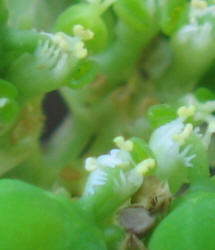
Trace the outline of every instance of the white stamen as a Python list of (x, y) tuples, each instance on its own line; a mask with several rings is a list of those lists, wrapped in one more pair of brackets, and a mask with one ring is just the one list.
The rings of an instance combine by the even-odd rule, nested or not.
[(191, 161), (196, 157), (196, 154), (194, 154), (189, 156), (188, 156), (184, 158), (185, 160), (185, 165), (188, 167), (192, 167), (193, 165)]
[(85, 195), (87, 194), (88, 196), (88, 194), (92, 195), (95, 194), (96, 190), (95, 189), (96, 187), (105, 185), (106, 181), (107, 183), (108, 177), (108, 176), (106, 172), (100, 169), (97, 169), (91, 173), (88, 179), (85, 191)]
[(189, 146), (186, 146), (184, 150), (180, 153), (180, 156), (185, 157), (186, 157), (188, 153), (192, 147), (192, 145), (187, 145)]
[(132, 161), (130, 154), (126, 151), (119, 149), (114, 149), (110, 151), (110, 154), (102, 155), (98, 157), (98, 165), (102, 167), (109, 167), (113, 168), (118, 167), (125, 168), (130, 166)]
[(119, 159), (111, 157), (110, 155), (106, 154), (107, 155), (102, 155), (98, 157), (98, 162), (99, 166), (103, 167), (107, 167), (114, 168), (121, 164), (121, 161)]
[(67, 66), (68, 59), (67, 61), (68, 57), (68, 54), (66, 53), (62, 53), (61, 57), (60, 57), (55, 66), (53, 71), (56, 76), (60, 76), (65, 70), (66, 73), (67, 69), (68, 65)]
[[(46, 35), (50, 37), (50, 38), (57, 47), (61, 49), (62, 52), (68, 53), (74, 55), (78, 60), (87, 56), (87, 49), (84, 47), (85, 45), (82, 40), (83, 38), (80, 36), (76, 36), (72, 37), (62, 32), (59, 32), (55, 34), (46, 33), (42, 32)], [(43, 52), (48, 49), (49, 45), (49, 41), (47, 41), (43, 49), (44, 50)], [(89, 33), (88, 30), (85, 36), (88, 36), (89, 38)], [(85, 30), (82, 31), (85, 32)], [(80, 34), (80, 29), (79, 32)]]

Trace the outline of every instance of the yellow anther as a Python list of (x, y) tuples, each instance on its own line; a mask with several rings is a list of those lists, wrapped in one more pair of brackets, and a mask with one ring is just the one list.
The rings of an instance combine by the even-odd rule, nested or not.
[(192, 0), (191, 2), (191, 6), (195, 8), (203, 9), (207, 7), (208, 5), (209, 4), (205, 1), (201, 0)]
[(75, 54), (77, 58), (81, 59), (86, 57), (88, 53), (87, 49), (85, 48), (84, 48), (81, 50), (76, 52)]
[(73, 54), (76, 58), (81, 59), (87, 56), (88, 51), (87, 50), (84, 46), (85, 46), (84, 42), (80, 40), (83, 38), (79, 37), (71, 37), (62, 32), (58, 32), (53, 36), (51, 38), (54, 43), (64, 52), (68, 53)]
[(93, 157), (90, 157), (86, 159), (85, 164), (85, 169), (90, 172), (91, 172), (97, 169), (98, 168), (97, 163), (97, 159)]
[(145, 175), (149, 172), (149, 171), (154, 169), (156, 165), (155, 160), (151, 158), (147, 158), (149, 159), (146, 159), (139, 163), (136, 167), (136, 169), (135, 167), (137, 173), (144, 176)]
[(190, 135), (193, 131), (193, 125), (191, 124), (186, 124), (183, 131), (179, 134), (175, 134), (173, 137), (173, 140), (177, 142), (181, 145), (182, 145), (186, 142), (185, 141)]
[(87, 49), (84, 47), (84, 43), (81, 41), (80, 41), (76, 43), (74, 47), (74, 55), (78, 58), (80, 59), (86, 57), (88, 53)]
[(193, 105), (191, 105), (187, 107), (185, 106), (183, 106), (178, 109), (177, 113), (180, 118), (187, 118), (194, 115), (196, 111), (196, 107)]
[(52, 39), (55, 44), (59, 46), (62, 51), (67, 52), (69, 49), (69, 45), (67, 40), (67, 36), (62, 32), (57, 32), (59, 33), (55, 33), (57, 34), (53, 36)]
[(89, 40), (93, 38), (94, 37), (94, 33), (90, 30), (88, 29), (87, 31), (82, 25), (78, 24), (73, 27), (73, 31), (74, 35), (80, 37), (84, 40)]
[(125, 140), (122, 136), (119, 136), (114, 138), (114, 142), (117, 146), (119, 148), (129, 152), (133, 149), (133, 142), (129, 140)]

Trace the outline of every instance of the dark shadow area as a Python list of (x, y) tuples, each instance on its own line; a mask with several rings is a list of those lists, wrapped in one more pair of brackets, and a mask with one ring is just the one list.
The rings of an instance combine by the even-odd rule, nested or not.
[(47, 94), (43, 102), (43, 108), (44, 114), (46, 118), (43, 134), (42, 133), (41, 140), (42, 142), (46, 141), (58, 126), (61, 123), (68, 112), (68, 110), (62, 98), (58, 92), (56, 91), (54, 91)]

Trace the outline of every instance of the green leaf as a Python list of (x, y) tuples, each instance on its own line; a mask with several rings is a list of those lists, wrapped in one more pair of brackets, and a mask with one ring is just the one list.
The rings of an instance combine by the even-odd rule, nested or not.
[(149, 250), (171, 250), (175, 249), (182, 250), (200, 250), (205, 249), (210, 250), (214, 250), (214, 246), (215, 214), (215, 192), (208, 192), (200, 191), (198, 192), (194, 192), (182, 202), (165, 218), (161, 222), (155, 229), (149, 242)]
[(148, 143), (142, 139), (137, 137), (134, 137), (130, 139), (133, 143), (133, 148), (131, 152), (132, 157), (135, 162), (137, 164), (144, 160), (148, 158), (154, 158), (154, 154), (153, 153), (149, 147)]
[(81, 210), (76, 205), (76, 204), (68, 199), (60, 199), (51, 193), (21, 181), (4, 179), (0, 181), (0, 220), (1, 218), (0, 232), (1, 237), (0, 244), (0, 249), (4, 249), (29, 250), (29, 246), (31, 250), (67, 250), (71, 249), (76, 250), (84, 249), (89, 250), (98, 250), (96, 249), (106, 250), (102, 234), (90, 220), (87, 215), (82, 214)]
[(206, 88), (200, 88), (196, 90), (195, 93), (196, 98), (201, 102), (205, 102), (213, 100), (215, 100), (215, 94), (213, 92)]

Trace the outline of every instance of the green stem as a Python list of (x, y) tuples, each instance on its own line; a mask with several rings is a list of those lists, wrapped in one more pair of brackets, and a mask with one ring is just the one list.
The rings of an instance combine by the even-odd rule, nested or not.
[(50, 159), (53, 163), (55, 167), (55, 171), (59, 171), (62, 167), (68, 165), (73, 161), (81, 157), (81, 153), (89, 142), (92, 136), (96, 131), (96, 123), (91, 123), (83, 121), (78, 120), (74, 117), (73, 120), (67, 118), (65, 121), (52, 137), (46, 146), (46, 152), (45, 152), (47, 159)]
[[(183, 94), (187, 92), (192, 90), (196, 85), (201, 77), (208, 69), (215, 57), (215, 51), (214, 42), (212, 38), (207, 36), (208, 34), (204, 34), (199, 27), (199, 37), (196, 33), (192, 35), (188, 38), (186, 32), (184, 33), (183, 29), (171, 38), (170, 42), (173, 54), (173, 60), (170, 66), (160, 79), (156, 83), (160, 97), (164, 100), (168, 98), (174, 100), (179, 94)], [(168, 90), (171, 89), (171, 91)]]
[(157, 32), (157, 29), (152, 29), (150, 33), (145, 34), (141, 33), (141, 34), (128, 28), (123, 22), (119, 22), (117, 28), (118, 38), (107, 51), (99, 55), (95, 59), (100, 65), (103, 72), (108, 77), (110, 81), (115, 82), (119, 82), (127, 79), (127, 78), (131, 73), (134, 68), (136, 63), (142, 52), (150, 42)]
[(47, 161), (46, 160), (43, 156), (38, 144), (38, 146), (34, 148), (34, 150), (30, 156), (31, 157), (27, 157), (24, 161), (19, 164), (11, 171), (7, 173), (5, 177), (13, 178), (17, 178), (39, 186), (44, 188), (48, 188), (49, 189), (53, 184), (53, 180), (56, 176), (53, 175), (53, 171), (51, 163)]

